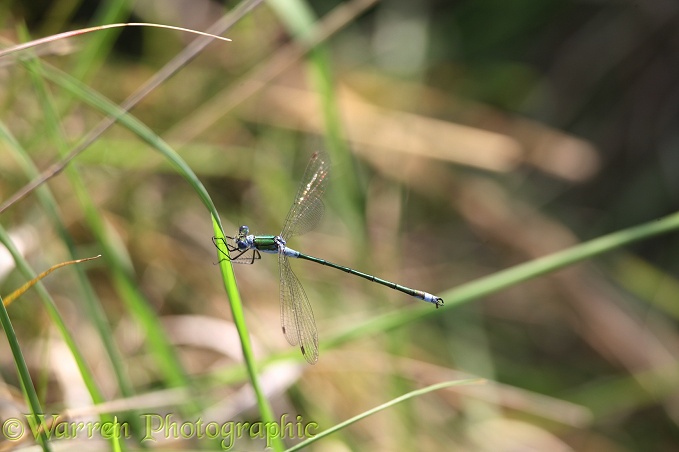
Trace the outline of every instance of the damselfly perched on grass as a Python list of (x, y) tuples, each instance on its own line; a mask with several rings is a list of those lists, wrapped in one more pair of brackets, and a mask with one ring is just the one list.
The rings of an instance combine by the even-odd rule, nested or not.
[(290, 266), (288, 258), (297, 258), (307, 260), (338, 269), (383, 285), (433, 304), (437, 307), (443, 305), (443, 299), (429, 293), (413, 289), (343, 266), (304, 254), (287, 247), (287, 240), (310, 231), (318, 224), (323, 214), (324, 206), (321, 198), (327, 185), (330, 161), (325, 153), (315, 152), (309, 161), (295, 199), (289, 211), (281, 233), (277, 236), (269, 235), (251, 235), (248, 226), (242, 225), (235, 237), (226, 236), (234, 243), (219, 238), (234, 255), (229, 256), (217, 246), (217, 239), (213, 237), (214, 244), (231, 262), (251, 264), (262, 256), (260, 252), (278, 254), (280, 278), (281, 322), (283, 332), (290, 345), (299, 345), (302, 353), (307, 361), (313, 365), (318, 359), (318, 336), (312, 309), (305, 291)]

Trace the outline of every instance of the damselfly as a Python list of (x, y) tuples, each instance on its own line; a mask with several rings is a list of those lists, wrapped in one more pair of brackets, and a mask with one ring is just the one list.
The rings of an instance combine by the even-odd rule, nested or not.
[[(291, 345), (299, 345), (303, 355), (309, 363), (314, 364), (318, 359), (318, 336), (312, 309), (304, 289), (290, 266), (288, 258), (299, 258), (338, 269), (383, 285), (433, 304), (438, 307), (444, 304), (441, 298), (426, 292), (412, 289), (365, 273), (318, 258), (304, 254), (287, 247), (286, 242), (295, 236), (311, 231), (319, 222), (324, 212), (324, 205), (321, 198), (327, 185), (330, 161), (325, 153), (317, 152), (312, 155), (306, 169), (295, 199), (289, 211), (280, 235), (251, 235), (248, 226), (242, 225), (235, 237), (227, 237), (233, 244), (221, 238), (213, 238), (214, 245), (232, 262), (251, 264), (262, 256), (260, 252), (278, 254), (280, 281), (281, 322), (284, 335)], [(221, 240), (233, 255), (229, 256), (217, 246), (217, 240)]]

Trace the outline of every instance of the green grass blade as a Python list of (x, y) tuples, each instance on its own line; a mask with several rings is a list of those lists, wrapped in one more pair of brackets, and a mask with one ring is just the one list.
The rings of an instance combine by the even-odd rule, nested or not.
[(12, 292), (12, 293), (5, 297), (4, 302), (5, 306), (9, 306), (12, 302), (20, 297), (41, 280), (54, 271), (63, 267), (96, 259), (102, 256), (98, 255), (96, 256), (90, 257), (68, 261), (65, 261), (54, 265), (42, 272), (33, 279), (27, 282), (22, 286)]
[[(0, 320), (8, 340), (13, 356), (23, 391), (28, 403), (29, 408), (31, 412), (32, 419), (36, 420), (40, 419), (40, 415), (44, 414), (41, 407), (37, 393), (33, 384), (25, 361), (8, 313), (0, 295)], [(36, 439), (41, 446), (43, 451), (51, 451), (44, 429), (39, 429), (36, 433)]]
[[(256, 361), (252, 349), (241, 300), (231, 262), (227, 259), (223, 258), (222, 252), (228, 255), (228, 249), (222, 246), (221, 251), (217, 250), (217, 255), (220, 260), (219, 264), (222, 274), (226, 292), (228, 297), (234, 322), (239, 335), (246, 369), (256, 397), (261, 417), (264, 423), (268, 423), (275, 422), (273, 412), (259, 381), (257, 370)], [(213, 216), (213, 230), (218, 243), (224, 240), (224, 235), (218, 219)], [(276, 451), (284, 450), (284, 446), (281, 438), (276, 435), (268, 439)]]
[[(51, 297), (40, 281), (35, 287), (46, 306), (48, 313), (62, 335), (77, 363), (85, 383), (86, 384), (95, 403), (99, 403), (104, 400), (97, 386), (84, 358), (65, 325)], [(12, 256), (19, 270), (27, 280), (34, 279), (37, 275), (30, 267), (28, 263), (21, 255), (12, 242), (5, 229), (0, 226), (0, 242), (5, 246)]]
[[(165, 380), (172, 386), (184, 386), (190, 383), (154, 311), (150, 308), (150, 304), (137, 288), (126, 262), (114, 245), (115, 241), (106, 227), (86, 188), (76, 166), (71, 165), (66, 168), (65, 172), (85, 212), (85, 217), (91, 230), (104, 249), (105, 258), (111, 268), (115, 285), (130, 310), (144, 329), (148, 342)], [(63, 155), (69, 151), (63, 134), (54, 103), (44, 82), (43, 71), (37, 59), (24, 62), (35, 85), (45, 118), (47, 133)]]
[[(193, 171), (185, 162), (168, 144), (135, 118), (85, 85), (67, 75), (53, 68), (45, 67), (43, 72), (47, 78), (67, 89), (83, 100), (106, 114), (114, 117), (121, 123), (163, 155), (189, 183), (211, 214), (217, 231), (214, 236), (223, 236), (223, 228), (214, 204), (205, 188)], [(125, 272), (115, 271), (114, 280), (124, 295), (124, 299), (137, 300), (129, 306), (142, 321), (147, 327), (154, 329), (150, 325), (156, 321), (153, 313), (147, 307), (148, 303), (142, 303), (134, 287), (126, 282)], [(226, 269), (222, 267), (225, 276), (226, 286), (235, 321), (240, 312), (240, 323), (236, 325), (247, 334), (247, 329), (242, 316), (242, 305), (235, 289), (235, 279), (232, 268), (229, 264)], [(249, 376), (257, 397), (261, 415), (264, 422), (274, 422), (273, 413), (261, 389), (257, 376), (253, 358), (250, 351), (249, 360)], [(152, 335), (148, 338), (157, 350), (162, 350), (161, 355), (164, 359), (164, 367), (170, 367), (169, 349), (165, 354), (162, 338)], [(118, 254), (116, 249), (109, 249), (105, 248), (104, 256), (114, 256)], [(92, 222), (97, 222), (98, 215), (91, 211), (88, 215)], [(78, 191), (79, 196), (87, 195), (85, 188), (81, 187)], [(278, 445), (276, 450), (282, 450), (282, 445)], [(121, 260), (117, 263), (121, 265), (125, 260)], [(96, 229), (103, 228), (100, 224)]]
[[(264, 0), (245, 0), (209, 28), (207, 33), (196, 32), (203, 35), (207, 34), (211, 36), (202, 36), (194, 41), (181, 52), (160, 71), (126, 100), (118, 110), (123, 112), (123, 114), (111, 116), (103, 120), (82, 139), (80, 143), (71, 150), (64, 159), (43, 172), (38, 179), (35, 179), (0, 204), (0, 214), (30, 193), (39, 186), (62, 171), (71, 161), (91, 144), (118, 119), (131, 109), (143, 98), (184, 66), (214, 39), (213, 35), (224, 33)], [(13, 51), (19, 50), (15, 46)], [(228, 38), (219, 38), (228, 40)]]
[(440, 315), (445, 310), (483, 297), (522, 282), (633, 243), (639, 241), (674, 231), (679, 229), (679, 212), (665, 217), (603, 236), (558, 252), (495, 273), (464, 284), (441, 294), (446, 304), (440, 309), (434, 309), (430, 306), (420, 303), (412, 308), (386, 314), (372, 319), (358, 325), (354, 325), (348, 330), (325, 340), (324, 348), (333, 348), (340, 344), (380, 332), (384, 332), (430, 316)]
[(331, 428), (303, 441), (287, 450), (289, 452), (298, 451), (342, 429), (374, 414), (413, 398), (438, 390), (453, 386), (481, 383), (484, 380), (478, 379), (467, 379), (469, 380), (450, 381), (436, 384), (412, 391), (383, 404), (362, 413), (347, 420), (337, 424)]
[(134, 277), (134, 271), (131, 267), (125, 250), (116, 245), (120, 241), (112, 235), (113, 231), (108, 228), (91, 198), (87, 189), (75, 166), (68, 166), (66, 172), (85, 213), (85, 217), (91, 230), (103, 249), (103, 254), (111, 270), (113, 282), (121, 297), (143, 329), (150, 348), (162, 372), (164, 378), (170, 386), (185, 386), (190, 383), (185, 372), (174, 350), (156, 313), (150, 303), (139, 289)]
[[(42, 283), (40, 282), (34, 286), (38, 293), (46, 308), (50, 318), (57, 328), (72, 354), (78, 366), (80, 373), (87, 388), (95, 403), (101, 403), (104, 399), (84, 358), (67, 328), (56, 307), (54, 302)], [(5, 246), (12, 256), (16, 264), (18, 269), (24, 276), (28, 280), (35, 278), (37, 275), (30, 267), (26, 260), (21, 255), (12, 242), (5, 229), (0, 226), (0, 242)]]
[[(122, 356), (113, 339), (114, 336), (100, 301), (81, 266), (75, 266), (78, 286), (83, 296), (76, 299), (82, 299), (86, 318), (91, 320), (101, 340), (114, 373), (119, 390), (123, 397), (130, 397), (135, 394), (132, 385), (124, 369)], [(72, 261), (77, 258), (75, 245), (65, 225), (60, 213), (55, 199), (47, 185), (43, 185), (36, 190), (36, 195), (42, 207), (54, 226), (61, 241), (65, 246)], [(29, 157), (27, 153), (4, 124), (0, 122), (0, 139), (8, 143), (7, 147), (28, 177), (33, 178), (37, 177), (39, 172)], [(135, 432), (141, 431), (141, 425), (134, 416), (130, 418)], [(102, 397), (97, 394), (90, 394), (94, 401)], [(92, 377), (83, 376), (84, 379)]]
[[(32, 420), (40, 420), (39, 415), (44, 414), (36, 391), (32, 381), (6, 308), (0, 297), (0, 320), (8, 340), (19, 376), (23, 392), (31, 412)], [(13, 256), (18, 268), (23, 272), (27, 279), (32, 279), (36, 277), (35, 273), (31, 274), (28, 268), (28, 264), (23, 260), (3, 228), (0, 225), (0, 241), (8, 250)], [(75, 345), (64, 325), (52, 301), (43, 297), (43, 301), (45, 301), (48, 308), (48, 312), (54, 320), (54, 315), (59, 320), (55, 323), (62, 334), (69, 347)], [(46, 451), (50, 449), (45, 434), (43, 430), (35, 430), (36, 438), (41, 445), (42, 449)], [(84, 361), (81, 356), (74, 355), (78, 365), (84, 365)], [(39, 282), (37, 288), (42, 290), (43, 294), (47, 294), (43, 286)], [(80, 357), (81, 361), (77, 361)]]
[[(121, 441), (121, 435), (113, 435), (112, 438), (112, 444), (113, 442), (112, 448), (113, 452), (121, 452), (123, 449), (123, 444)], [(114, 416), (114, 418), (113, 422), (117, 425), (118, 425), (118, 420), (117, 416)]]
[(80, 99), (103, 113), (116, 119), (119, 123), (127, 128), (167, 159), (187, 181), (198, 195), (203, 203), (213, 216), (217, 216), (216, 208), (205, 188), (188, 164), (161, 138), (145, 125), (123, 109), (86, 85), (78, 81), (72, 77), (54, 68), (46, 66), (43, 69), (43, 76), (69, 91)]

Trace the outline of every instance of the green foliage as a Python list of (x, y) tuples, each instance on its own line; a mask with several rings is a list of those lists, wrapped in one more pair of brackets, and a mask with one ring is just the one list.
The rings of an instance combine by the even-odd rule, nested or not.
[[(4, 296), (55, 263), (102, 253), (103, 259), (70, 266), (50, 275), (0, 313), (7, 340), (0, 354), (17, 367), (1, 369), (6, 384), (24, 397), (4, 396), (18, 419), (48, 419), (39, 435), (22, 437), (48, 450), (55, 441), (104, 441), (111, 450), (140, 449), (165, 439), (178, 449), (344, 448), (354, 450), (496, 450), (509, 443), (535, 448), (660, 449), (679, 440), (671, 405), (678, 376), (673, 344), (678, 336), (676, 298), (677, 167), (673, 59), (647, 42), (673, 42), (674, 27), (634, 26), (661, 17), (657, 0), (638, 5), (547, 1), (377, 2), (366, 0), (315, 3), (298, 0), (243, 1), (230, 11), (168, 8), (160, 15), (143, 2), (107, 1), (88, 13), (88, 2), (54, 2), (42, 18), (26, 2), (0, 5), (4, 46), (83, 27), (142, 20), (204, 30), (223, 13), (225, 18), (209, 31), (234, 39), (229, 43), (165, 29), (122, 27), (56, 40), (12, 53), (1, 53), (0, 128), (0, 240), (10, 252), (0, 259), (0, 293)], [(306, 253), (444, 297), (442, 310), (335, 270), (305, 262), (291, 262), (313, 306), (320, 340), (320, 362), (310, 367), (280, 332), (278, 270), (275, 256), (265, 255), (253, 265), (234, 266), (210, 243), (247, 223), (255, 234), (279, 233), (307, 159), (318, 148), (326, 149), (334, 163), (324, 223), (289, 246)], [(59, 431), (82, 421), (99, 423), (97, 433)], [(464, 385), (479, 376), (488, 380), (484, 385)]]

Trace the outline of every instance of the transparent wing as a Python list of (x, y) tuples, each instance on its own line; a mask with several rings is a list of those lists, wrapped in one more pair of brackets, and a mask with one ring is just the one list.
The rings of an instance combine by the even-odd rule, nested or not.
[(316, 227), (323, 215), (324, 211), (324, 205), (321, 198), (327, 186), (330, 161), (326, 153), (317, 150), (312, 156), (307, 166), (294, 201), (289, 211), (282, 230), (281, 236), (286, 240), (298, 235), (306, 233)]
[(315, 364), (318, 359), (318, 339), (316, 326), (311, 306), (302, 285), (291, 269), (287, 256), (279, 252), (280, 290), (281, 314), (281, 323), (283, 332), (290, 345), (299, 345), (303, 355), (310, 364)]

